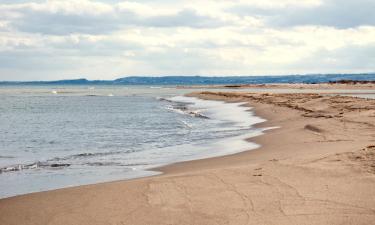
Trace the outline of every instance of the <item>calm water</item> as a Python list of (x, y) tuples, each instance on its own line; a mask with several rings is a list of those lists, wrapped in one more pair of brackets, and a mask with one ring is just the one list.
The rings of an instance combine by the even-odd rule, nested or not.
[(251, 126), (264, 120), (252, 115), (237, 103), (233, 104), (182, 97), (187, 90), (178, 90), (171, 88), (143, 87), (58, 87), (47, 86), (43, 87), (0, 87), (0, 197), (5, 197), (32, 192), (93, 183), (152, 175), (158, 173), (147, 169), (175, 162), (235, 153), (256, 147), (255, 144), (245, 142), (243, 138), (260, 134), (261, 130), (255, 129)]

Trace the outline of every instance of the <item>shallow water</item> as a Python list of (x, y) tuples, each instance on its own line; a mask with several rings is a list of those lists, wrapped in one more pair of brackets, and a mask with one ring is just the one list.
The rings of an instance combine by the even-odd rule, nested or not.
[(261, 134), (261, 130), (252, 127), (263, 120), (249, 113), (247, 107), (241, 107), (241, 103), (225, 103), (217, 101), (206, 101), (181, 96), (189, 90), (179, 90), (171, 88), (129, 87), (120, 86), (116, 87), (85, 87), (81, 86), (69, 87), (55, 87), (51, 86), (29, 87), (0, 87), (0, 104), (0, 197), (4, 197), (71, 186), (153, 175), (158, 173), (147, 169), (176, 162), (225, 155), (256, 148), (256, 144), (244, 141), (245, 138)]

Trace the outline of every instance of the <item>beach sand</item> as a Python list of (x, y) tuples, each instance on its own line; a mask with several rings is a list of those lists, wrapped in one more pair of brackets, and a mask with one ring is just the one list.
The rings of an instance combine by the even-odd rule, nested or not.
[(326, 96), (315, 94), (275, 94), (221, 93), (205, 92), (192, 94), (201, 98), (240, 102), (249, 102), (257, 114), (268, 121), (257, 126), (264, 127), (281, 127), (267, 131), (265, 135), (250, 139), (262, 146), (258, 149), (228, 156), (174, 164), (160, 169), (165, 174), (158, 176), (133, 180), (83, 186), (20, 196), (0, 200), (0, 225), (33, 225), (56, 224), (73, 225), (118, 224), (141, 225), (162, 224), (176, 225), (247, 224), (299, 224), (375, 224), (375, 101), (350, 97)]

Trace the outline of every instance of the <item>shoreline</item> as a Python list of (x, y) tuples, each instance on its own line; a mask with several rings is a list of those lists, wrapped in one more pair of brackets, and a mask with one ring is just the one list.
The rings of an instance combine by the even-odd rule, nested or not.
[[(234, 145), (237, 141), (248, 143), (246, 148), (242, 143), (240, 147), (235, 148), (232, 150), (224, 150), (229, 148), (221, 147), (220, 153), (211, 153), (211, 155), (205, 155), (201, 153), (199, 155), (193, 156), (183, 160), (178, 160), (160, 165), (151, 166), (147, 168), (141, 169), (145, 174), (140, 176), (135, 176), (132, 178), (122, 178), (114, 180), (95, 182), (97, 183), (80, 184), (62, 187), (51, 189), (35, 191), (27, 193), (17, 194), (17, 195), (1, 197), (0, 200), (5, 199), (21, 196), (32, 194), (44, 193), (45, 192), (63, 190), (69, 188), (78, 188), (83, 186), (98, 185), (108, 183), (124, 182), (129, 181), (141, 179), (146, 179), (152, 177), (161, 176), (167, 173), (163, 171), (168, 169), (169, 167), (177, 164), (184, 163), (188, 163), (194, 161), (210, 159), (214, 159), (227, 156), (234, 155), (245, 152), (254, 150), (260, 147), (260, 146), (249, 140), (251, 139), (264, 134), (263, 130), (257, 131), (253, 130), (252, 133), (247, 133), (238, 135), (231, 137), (227, 137), (216, 140), (216, 142), (221, 142), (230, 141)], [(245, 102), (234, 102), (241, 104), (234, 106), (232, 110), (238, 112), (237, 107), (245, 109), (239, 111), (245, 111), (245, 117), (247, 113), (249, 113), (248, 117), (259, 122), (251, 121), (251, 128), (268, 129), (257, 125), (265, 122), (263, 118), (253, 115), (254, 109)], [(198, 97), (191, 96), (194, 100), (185, 99), (189, 104), (195, 102), (195, 100), (203, 100)], [(241, 121), (241, 123), (249, 123), (248, 119)], [(225, 103), (235, 103), (233, 102), (228, 102), (219, 100), (218, 102)], [(219, 111), (223, 109), (216, 106), (217, 110)], [(212, 150), (215, 149), (212, 147), (208, 147)], [(210, 143), (209, 146), (213, 145), (213, 143)], [(204, 100), (205, 101), (210, 102), (210, 100)]]
[(169, 224), (368, 224), (375, 220), (375, 173), (372, 169), (375, 161), (373, 145), (375, 137), (373, 129), (375, 112), (374, 101), (368, 100), (360, 100), (350, 97), (322, 97), (306, 94), (273, 94), (215, 93), (205, 92), (197, 95), (202, 98), (232, 101), (245, 100), (251, 104), (256, 115), (268, 120), (256, 126), (281, 126), (281, 128), (267, 131), (263, 135), (250, 139), (262, 147), (231, 155), (179, 163), (159, 168), (165, 174), (143, 178), (90, 185), (18, 196), (0, 200), (0, 224)]
[[(271, 122), (272, 118), (267, 118), (264, 116), (269, 116), (263, 111), (258, 109), (249, 103), (243, 102), (244, 103), (240, 106), (249, 108), (247, 111), (253, 112), (255, 116), (265, 120), (265, 121), (258, 123), (253, 125), (254, 128), (265, 129), (262, 134), (247, 138), (243, 139), (248, 142), (258, 145), (258, 147), (254, 149), (250, 149), (232, 154), (225, 155), (213, 157), (199, 159), (186, 161), (178, 162), (159, 167), (153, 168), (156, 171), (162, 172), (163, 173), (155, 176), (161, 176), (169, 174), (175, 174), (187, 172), (191, 172), (195, 170), (199, 170), (205, 168), (204, 164), (213, 164), (213, 166), (217, 166), (217, 161), (222, 160), (226, 160), (227, 158), (240, 157), (243, 155), (247, 155), (249, 151), (259, 151), (263, 147), (265, 143), (261, 144), (258, 142), (258, 138), (262, 136), (266, 135), (276, 129), (281, 129)], [(241, 101), (230, 101), (219, 99), (216, 101), (223, 101), (227, 103), (239, 102)], [(199, 98), (198, 95), (192, 94), (187, 94), (190, 96)], [(206, 100), (212, 100), (211, 98)]]

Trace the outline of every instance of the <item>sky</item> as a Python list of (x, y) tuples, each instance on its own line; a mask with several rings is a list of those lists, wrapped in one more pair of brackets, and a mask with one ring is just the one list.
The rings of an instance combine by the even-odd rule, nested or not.
[(222, 76), (227, 75), (269, 75), (331, 73), (355, 73), (375, 71), (375, 1), (371, 0), (199, 0), (147, 0), (129, 1), (107, 0), (52, 0), (46, 1), (0, 0), (0, 80), (50, 80), (83, 78), (107, 80), (127, 76), (198, 75)]

